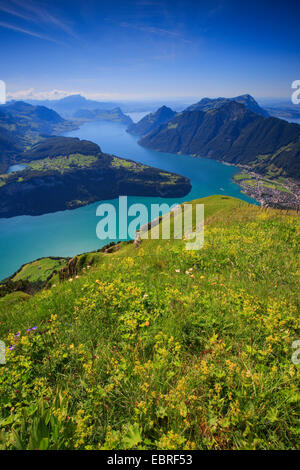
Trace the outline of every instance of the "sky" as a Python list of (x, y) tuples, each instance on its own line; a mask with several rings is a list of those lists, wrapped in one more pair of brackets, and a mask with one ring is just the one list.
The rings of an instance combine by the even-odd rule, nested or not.
[(0, 34), (1, 48), (0, 79), (6, 82), (8, 97), (18, 99), (34, 98), (41, 99), (55, 99), (74, 93), (80, 93), (89, 98), (105, 100), (181, 99), (223, 96), (234, 96), (248, 92), (256, 97), (290, 97), (292, 81), (300, 79), (300, 51), (299, 47), (300, 1), (252, 0), (84, 0), (0, 0)]

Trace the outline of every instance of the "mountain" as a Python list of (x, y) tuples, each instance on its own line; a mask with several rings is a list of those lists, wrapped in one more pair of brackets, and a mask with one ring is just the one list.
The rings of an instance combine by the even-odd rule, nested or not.
[(137, 196), (182, 197), (190, 192), (191, 186), (188, 178), (127, 160), (103, 153), (98, 145), (88, 141), (81, 141), (77, 138), (56, 137), (46, 139), (16, 157), (16, 161), (25, 165), (25, 169), (0, 176), (0, 217), (12, 217), (20, 215), (36, 215), (79, 207), (97, 201), (116, 198), (120, 195)]
[(50, 109), (54, 110), (60, 114), (66, 117), (70, 117), (77, 111), (81, 109), (85, 109), (92, 110), (97, 109), (106, 110), (110, 110), (118, 106), (117, 104), (112, 102), (101, 102), (87, 99), (79, 94), (77, 95), (71, 95), (61, 99), (57, 100), (45, 100), (41, 101), (37, 100), (27, 100), (28, 103), (35, 105), (39, 104), (45, 106)]
[(166, 123), (172, 119), (176, 114), (176, 112), (165, 106), (161, 106), (156, 112), (152, 113), (145, 116), (138, 122), (131, 125), (127, 130), (129, 133), (140, 136), (145, 135), (151, 132), (162, 124)]
[(148, 148), (165, 152), (189, 154), (223, 161), (235, 164), (249, 165), (258, 172), (300, 178), (300, 126), (275, 118), (265, 118), (248, 110), (245, 106), (233, 101), (227, 101), (223, 104), (206, 111), (188, 111), (178, 114), (167, 124), (161, 126), (140, 140), (140, 144)]
[(101, 150), (99, 146), (93, 142), (72, 137), (49, 137), (49, 138), (32, 146), (31, 148), (16, 156), (16, 161), (30, 162), (36, 160), (41, 160), (46, 158), (50, 159), (54, 159), (59, 156), (75, 154), (95, 156), (100, 154)]
[(117, 107), (111, 110), (105, 110), (97, 109), (91, 110), (85, 109), (81, 109), (77, 111), (73, 114), (73, 118), (83, 121), (107, 121), (118, 122), (128, 126), (132, 125), (133, 123), (132, 119), (129, 116), (125, 115), (119, 107)]
[(204, 98), (200, 101), (186, 108), (186, 111), (207, 111), (211, 109), (216, 109), (222, 106), (227, 102), (234, 101), (243, 105), (251, 111), (264, 117), (268, 117), (269, 115), (267, 111), (259, 106), (255, 99), (249, 94), (244, 94), (246, 95), (242, 95), (232, 98), (225, 98), (221, 97), (216, 99)]
[(74, 125), (66, 121), (58, 114), (54, 111), (42, 106), (34, 106), (24, 102), (12, 102), (5, 105), (0, 105), (0, 173), (5, 172), (14, 156), (22, 151), (28, 146), (46, 136), (56, 134), (74, 127)]
[[(8, 168), (10, 163), (10, 159), (17, 153), (21, 151), (22, 149), (21, 145), (18, 145), (16, 138), (14, 133), (4, 127), (0, 127), (0, 174), (6, 172), (7, 168)], [(1, 112), (0, 110), (0, 122), (1, 120)]]
[(40, 105), (34, 106), (22, 101), (17, 101), (15, 102), (6, 104), (1, 106), (2, 111), (6, 112), (16, 120), (24, 119), (29, 121), (33, 121), (43, 123), (50, 123), (54, 124), (61, 123), (65, 121), (59, 114), (52, 110)]

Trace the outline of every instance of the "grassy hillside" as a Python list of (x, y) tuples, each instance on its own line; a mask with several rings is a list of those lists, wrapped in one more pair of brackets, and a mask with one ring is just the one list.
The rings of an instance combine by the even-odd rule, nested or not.
[(22, 303), (2, 300), (0, 304), (0, 338), (7, 343), (7, 365), (0, 367), (0, 448), (55, 449), (291, 449), (299, 447), (299, 368), (291, 362), (292, 341), (299, 339), (299, 216), (295, 213), (265, 209), (228, 197), (215, 196), (204, 199), (206, 223), (204, 248), (199, 251), (186, 251), (184, 241), (143, 240), (138, 247), (124, 242), (114, 253), (97, 253), (97, 263), (83, 265), (80, 274), (39, 293)]
[(46, 281), (49, 277), (54, 272), (58, 271), (62, 266), (66, 264), (66, 260), (63, 258), (42, 258), (31, 263), (24, 265), (16, 275), (11, 280), (15, 282), (21, 280), (27, 280), (31, 282), (42, 281), (42, 282)]

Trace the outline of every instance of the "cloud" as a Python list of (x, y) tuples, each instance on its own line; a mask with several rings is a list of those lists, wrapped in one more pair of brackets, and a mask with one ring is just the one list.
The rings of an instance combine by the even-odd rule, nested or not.
[(122, 27), (130, 28), (138, 30), (147, 33), (155, 35), (164, 36), (175, 39), (179, 40), (182, 42), (188, 43), (192, 43), (193, 42), (189, 40), (184, 38), (180, 32), (162, 28), (154, 27), (155, 26), (138, 25), (131, 23), (125, 22), (121, 22), (120, 25)]
[(72, 92), (63, 90), (55, 89), (48, 91), (37, 91), (33, 88), (28, 88), (30, 89), (21, 90), (14, 92), (7, 92), (7, 99), (12, 100), (10, 99), (17, 100), (26, 100), (30, 99), (41, 100), (54, 100), (64, 98), (64, 97), (76, 94), (80, 94), (80, 92)]
[(15, 31), (31, 36), (44, 40), (56, 43), (61, 45), (65, 45), (64, 43), (60, 41), (40, 33), (35, 32), (31, 30), (22, 28), (23, 27), (16, 26), (9, 23), (3, 22), (0, 21), (0, 27), (1, 27)]
[(0, 4), (0, 10), (11, 15), (36, 24), (43, 24), (51, 25), (63, 31), (67, 34), (73, 37), (77, 37), (76, 36), (71, 27), (56, 16), (49, 13), (49, 11), (36, 4), (30, 0), (27, 0), (26, 2), (18, 0), (11, 0), (9, 6), (4, 3)]
[(9, 14), (10, 15), (18, 17), (23, 19), (27, 21), (32, 21), (33, 19), (29, 16), (25, 14), (3, 4), (0, 4), (0, 11), (2, 11)]
[(169, 36), (176, 37), (180, 36), (180, 33), (173, 31), (155, 27), (150, 26), (136, 25), (132, 23), (123, 22), (119, 24), (122, 27), (131, 28), (146, 32), (153, 34), (161, 35), (165, 35)]
[(15, 91), (16, 92), (7, 92), (7, 101), (12, 100), (18, 100), (22, 101), (31, 100), (57, 100), (63, 98), (67, 96), (76, 95), (80, 94), (88, 99), (99, 101), (107, 101), (138, 100), (158, 98), (156, 94), (152, 94), (146, 95), (143, 93), (117, 93), (113, 92), (107, 93), (103, 92), (101, 93), (96, 91), (92, 92), (76, 91), (70, 91), (55, 89), (47, 91), (36, 91), (33, 87), (28, 89)]
[(168, 53), (157, 55), (152, 57), (152, 59), (157, 60), (162, 60), (162, 61), (175, 59), (176, 57), (176, 55), (173, 51), (172, 53)]

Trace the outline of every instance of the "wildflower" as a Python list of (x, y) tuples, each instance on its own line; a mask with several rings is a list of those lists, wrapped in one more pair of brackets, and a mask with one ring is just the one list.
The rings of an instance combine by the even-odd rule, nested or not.
[(148, 294), (144, 294), (143, 299), (144, 297), (144, 299), (148, 297)]
[(180, 269), (176, 269), (175, 272), (179, 273), (180, 271)]
[(72, 344), (68, 347), (71, 349), (75, 348), (74, 347), (74, 345)]
[(9, 350), (13, 350), (15, 347), (14, 343), (13, 345), (11, 345), (9, 346)]
[(19, 337), (20, 336), (20, 332), (19, 332), (15, 334), (15, 337)]
[(145, 323), (145, 326), (149, 326), (150, 324), (151, 323), (147, 320)]
[(38, 328), (35, 326), (30, 329), (35, 330)]
[(74, 280), (71, 278), (70, 277), (69, 282), (72, 282)]

